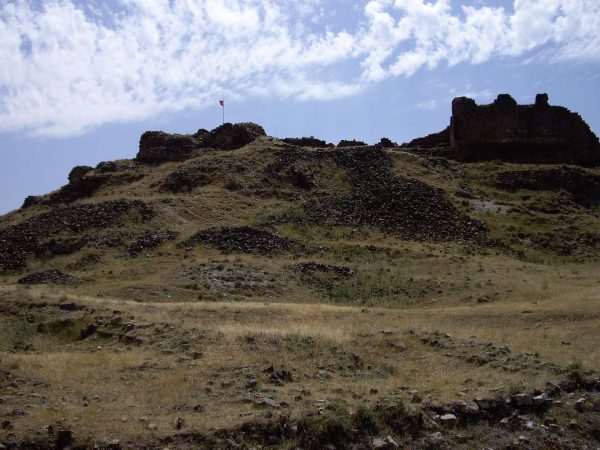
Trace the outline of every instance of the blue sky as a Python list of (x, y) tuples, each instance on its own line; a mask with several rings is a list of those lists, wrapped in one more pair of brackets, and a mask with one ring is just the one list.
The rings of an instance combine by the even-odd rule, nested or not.
[(375, 142), (384, 136), (401, 143), (447, 126), (451, 99), (465, 94), (484, 104), (492, 101), (498, 93), (510, 92), (520, 103), (532, 103), (537, 92), (548, 92), (552, 104), (563, 105), (581, 114), (598, 136), (600, 127), (600, 0), (199, 0), (68, 0), (0, 1), (0, 214), (19, 207), (26, 195), (46, 193), (66, 183), (66, 175), (73, 166), (135, 156), (140, 134), (148, 128), (183, 133), (217, 126), (222, 118), (218, 99), (226, 98), (226, 120), (259, 122), (271, 136), (284, 137), (313, 135), (335, 143), (343, 138)]

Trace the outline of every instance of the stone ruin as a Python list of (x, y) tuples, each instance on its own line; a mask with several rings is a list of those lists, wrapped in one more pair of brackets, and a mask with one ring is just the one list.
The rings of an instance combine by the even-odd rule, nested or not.
[(600, 165), (600, 145), (598, 138), (580, 116), (564, 107), (549, 105), (547, 94), (537, 94), (534, 105), (519, 105), (509, 94), (502, 94), (490, 105), (477, 105), (475, 101), (466, 97), (455, 98), (452, 103), (452, 114), (450, 126), (443, 131), (411, 141), (406, 147), (439, 148), (444, 156), (463, 161), (477, 161), (500, 160), (518, 163), (542, 163), (592, 165)]
[(139, 150), (135, 160), (143, 163), (161, 163), (171, 161), (181, 161), (191, 158), (195, 152), (209, 148), (221, 150), (233, 150), (238, 149), (252, 142), (261, 136), (266, 136), (264, 129), (259, 125), (249, 122), (232, 124), (226, 123), (210, 131), (203, 129), (198, 130), (195, 134), (171, 134), (160, 131), (148, 131), (142, 134), (139, 145)]

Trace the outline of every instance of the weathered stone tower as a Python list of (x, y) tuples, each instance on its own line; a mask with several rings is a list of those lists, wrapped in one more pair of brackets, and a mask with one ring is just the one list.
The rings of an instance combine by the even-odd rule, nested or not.
[(452, 113), (449, 136), (453, 156), (460, 160), (472, 161), (496, 159), (515, 162), (540, 163), (570, 163), (588, 165), (600, 163), (600, 145), (598, 139), (579, 115), (563, 107), (548, 105), (548, 94), (538, 94), (534, 105), (519, 105), (509, 94), (501, 94), (491, 105), (477, 105), (474, 100), (464, 97), (455, 98), (452, 103)]

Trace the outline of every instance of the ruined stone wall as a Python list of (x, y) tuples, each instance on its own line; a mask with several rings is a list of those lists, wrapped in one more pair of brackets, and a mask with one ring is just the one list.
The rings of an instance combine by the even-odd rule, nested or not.
[(598, 139), (579, 115), (563, 107), (549, 105), (547, 94), (538, 94), (535, 105), (519, 105), (509, 94), (501, 94), (491, 105), (477, 105), (474, 100), (464, 97), (455, 98), (452, 103), (452, 115), (450, 129), (450, 141), (454, 157), (461, 160), (470, 161), (490, 160), (497, 159), (514, 162), (539, 163), (566, 163), (592, 165), (600, 163), (600, 146)]

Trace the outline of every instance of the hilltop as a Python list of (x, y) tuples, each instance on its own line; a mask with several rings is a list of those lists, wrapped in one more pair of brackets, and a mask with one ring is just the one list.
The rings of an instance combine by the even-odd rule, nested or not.
[(535, 105), (519, 105), (503, 94), (492, 105), (478, 105), (466, 98), (455, 99), (450, 126), (441, 132), (400, 145), (385, 138), (373, 146), (350, 138), (334, 145), (313, 137), (278, 139), (254, 123), (229, 124), (183, 136), (153, 130), (142, 134), (136, 158), (73, 168), (64, 187), (42, 196), (28, 197), (21, 208), (0, 218), (0, 412), (3, 418), (0, 445), (9, 448), (309, 448), (497, 448), (595, 448), (600, 440), (599, 317), (600, 289), (600, 145), (581, 117), (538, 96)]

